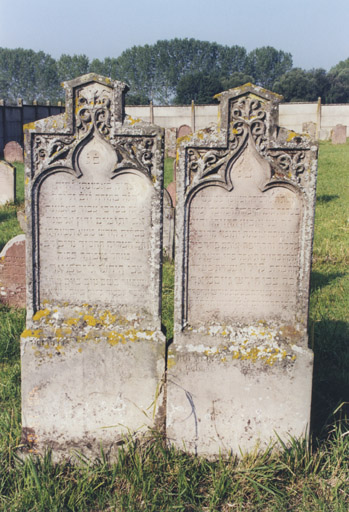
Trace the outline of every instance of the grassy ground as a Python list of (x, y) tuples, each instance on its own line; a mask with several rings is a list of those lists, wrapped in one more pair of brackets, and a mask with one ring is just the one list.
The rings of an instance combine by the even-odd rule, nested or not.
[[(20, 390), (19, 335), (24, 326), (24, 311), (0, 307), (0, 510), (18, 512), (45, 511), (155, 511), (274, 511), (315, 511), (346, 512), (349, 508), (349, 438), (345, 399), (349, 397), (348, 369), (349, 309), (348, 235), (349, 225), (349, 144), (333, 147), (329, 142), (320, 145), (319, 172), (310, 309), (310, 337), (315, 356), (312, 427), (313, 435), (309, 443), (295, 441), (277, 455), (270, 451), (260, 454), (252, 454), (239, 461), (235, 460), (211, 462), (184, 454), (172, 449), (165, 449), (162, 440), (155, 435), (141, 445), (132, 442), (127, 449), (121, 451), (117, 464), (109, 465), (102, 458), (93, 464), (82, 460), (80, 466), (53, 465), (48, 456), (42, 460), (21, 462), (16, 457), (16, 448), (20, 442)], [(163, 321), (170, 339), (173, 326), (173, 265), (165, 261), (163, 289)], [(16, 206), (0, 208), (1, 231), (0, 248), (13, 236), (20, 231), (15, 219)], [(170, 182), (172, 161), (167, 159), (167, 178)]]

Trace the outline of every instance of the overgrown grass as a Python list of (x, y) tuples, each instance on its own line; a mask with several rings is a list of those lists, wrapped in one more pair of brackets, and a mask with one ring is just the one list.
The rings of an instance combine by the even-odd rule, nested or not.
[[(348, 371), (349, 281), (348, 264), (349, 144), (334, 147), (329, 143), (321, 143), (320, 148), (318, 187), (310, 310), (310, 336), (315, 355), (313, 406), (313, 435), (310, 443), (294, 440), (277, 455), (271, 451), (251, 454), (239, 461), (233, 458), (227, 461), (210, 462), (165, 447), (162, 438), (154, 434), (141, 444), (133, 442), (125, 449), (120, 449), (118, 463), (108, 464), (103, 457), (92, 463), (82, 460), (79, 465), (60, 464), (53, 465), (48, 455), (44, 459), (20, 461), (16, 458), (16, 448), (20, 443), (20, 391), (19, 336), (24, 326), (24, 311), (1, 307), (0, 313), (0, 510), (17, 512), (52, 511), (133, 511), (217, 511), (316, 512), (321, 511), (346, 512), (349, 507), (349, 439), (345, 400), (349, 399)], [(167, 330), (167, 339), (171, 338), (173, 323), (173, 264), (165, 261), (163, 276), (163, 322)], [(9, 215), (2, 217), (0, 243), (17, 234), (18, 227)]]
[(164, 188), (166, 188), (173, 180), (173, 165), (174, 159), (169, 157), (167, 157), (165, 158), (164, 169)]

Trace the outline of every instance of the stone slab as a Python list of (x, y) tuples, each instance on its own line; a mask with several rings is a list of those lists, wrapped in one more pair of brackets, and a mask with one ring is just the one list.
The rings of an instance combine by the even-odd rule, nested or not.
[(52, 448), (54, 460), (71, 459), (73, 448), (93, 457), (100, 455), (101, 445), (110, 456), (124, 441), (126, 433), (137, 436), (164, 423), (162, 383), (165, 369), (165, 338), (161, 330), (161, 258), (163, 163), (163, 129), (126, 116), (124, 110), (126, 85), (91, 73), (66, 83), (66, 113), (26, 125), (26, 183), (27, 251), (27, 327), (22, 336), (22, 418), (24, 453), (41, 453)]
[(18, 142), (14, 141), (10, 141), (5, 145), (4, 150), (4, 156), (5, 160), (11, 163), (16, 162), (18, 162), (23, 163), (24, 159), (23, 158), (23, 150), (21, 146)]
[(25, 235), (21, 234), (11, 239), (5, 246), (0, 254), (0, 302), (11, 307), (26, 308), (26, 255), (26, 246)]
[(16, 198), (16, 168), (10, 164), (4, 161), (0, 161), (0, 205), (4, 205), (8, 202), (14, 202)]
[(317, 165), (317, 146), (308, 134), (300, 134), (277, 127), (279, 96), (251, 84), (220, 93), (220, 125), (202, 130), (183, 139), (178, 148), (176, 224), (175, 317), (174, 341), (169, 350), (167, 383), (167, 432), (171, 443), (194, 453), (214, 458), (221, 454), (239, 454), (241, 449), (248, 452), (277, 440), (276, 433), (286, 440), (288, 436), (302, 437), (308, 432), (309, 426), (313, 355), (308, 348), (307, 324)]
[(333, 128), (331, 136), (332, 144), (344, 144), (346, 143), (347, 131), (347, 126), (338, 124)]

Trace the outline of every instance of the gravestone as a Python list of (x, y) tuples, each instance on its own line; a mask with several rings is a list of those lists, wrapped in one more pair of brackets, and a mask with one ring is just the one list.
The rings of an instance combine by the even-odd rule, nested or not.
[(4, 161), (0, 161), (0, 205), (4, 205), (8, 202), (14, 202), (16, 198), (16, 168), (10, 164)]
[(312, 380), (313, 354), (308, 347), (307, 324), (317, 165), (317, 146), (308, 135), (303, 136), (276, 126), (280, 96), (256, 86), (247, 84), (220, 94), (220, 126), (200, 131), (180, 144), (177, 177), (175, 292), (175, 322), (174, 343), (168, 348), (167, 433), (170, 443), (194, 453), (214, 458), (220, 454), (247, 452), (259, 447), (264, 448), (279, 435), (286, 443), (290, 436), (304, 436), (309, 428)]
[(316, 139), (316, 123), (309, 121), (311, 122), (304, 122), (302, 125), (302, 129), (304, 133), (308, 133), (311, 137), (312, 139)]
[(176, 204), (176, 184), (173, 180), (167, 187), (167, 189), (166, 189), (169, 194), (170, 195), (173, 207), (175, 208)]
[(18, 162), (23, 163), (23, 150), (21, 146), (18, 142), (14, 141), (10, 141), (5, 145), (4, 150), (4, 156), (5, 160), (12, 163), (14, 162)]
[(17, 210), (17, 219), (19, 224), (21, 228), (24, 233), (26, 232), (26, 220), (25, 211), (23, 210)]
[(177, 128), (166, 128), (165, 131), (165, 152), (167, 157), (175, 158), (176, 156), (176, 150), (177, 132)]
[(185, 137), (192, 134), (192, 129), (187, 125), (182, 125), (178, 128), (177, 135), (177, 139), (182, 139), (180, 138)]
[(26, 304), (26, 276), (25, 253), (25, 235), (21, 234), (13, 238), (8, 242), (0, 253), (0, 303), (13, 307), (25, 308)]
[(333, 128), (332, 133), (331, 141), (332, 139), (332, 144), (346, 144), (347, 128), (345, 125), (338, 124)]
[(66, 112), (25, 126), (26, 148), (27, 284), (27, 324), (21, 338), (22, 366), (22, 418), (24, 453), (43, 453), (45, 449), (51, 449), (55, 460), (70, 458), (75, 449), (90, 457), (100, 456), (102, 447), (106, 455), (112, 458), (128, 434), (139, 436), (164, 421), (162, 409), (165, 338), (161, 331), (160, 298), (162, 209), (161, 194), (163, 179), (163, 130), (156, 126), (136, 121), (124, 115), (124, 95), (128, 88), (125, 84), (92, 73), (65, 83), (66, 95)]
[(173, 261), (174, 253), (174, 224), (175, 210), (173, 206), (171, 196), (165, 188), (164, 192), (163, 203), (163, 252), (165, 257)]

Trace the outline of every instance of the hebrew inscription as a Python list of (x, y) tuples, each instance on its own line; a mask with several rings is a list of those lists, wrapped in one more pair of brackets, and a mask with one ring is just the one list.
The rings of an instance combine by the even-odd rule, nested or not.
[(115, 157), (112, 150), (108, 153), (107, 147), (101, 142), (93, 140), (82, 151), (80, 161), (82, 176), (78, 179), (67, 173), (58, 172), (51, 175), (42, 183), (40, 197), (40, 301), (55, 299), (74, 303), (97, 302), (102, 304), (127, 305), (133, 304), (142, 307), (150, 289), (148, 266), (149, 262), (151, 214), (150, 210), (152, 189), (150, 182), (145, 176), (132, 170), (112, 179), (112, 171)]
[(193, 198), (190, 208), (189, 235), (188, 306), (188, 321), (191, 326), (203, 323), (210, 317), (221, 323), (235, 321), (283, 320), (288, 321), (294, 319), (297, 296), (299, 260), (299, 236), (300, 216), (299, 199), (296, 193), (284, 187), (274, 187), (264, 191), (260, 188), (267, 170), (261, 166), (252, 149), (246, 149), (243, 158), (237, 161), (232, 171), (232, 181), (235, 187), (230, 192), (218, 186), (209, 186), (199, 191)]

